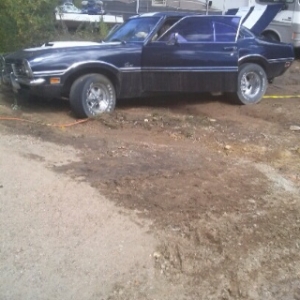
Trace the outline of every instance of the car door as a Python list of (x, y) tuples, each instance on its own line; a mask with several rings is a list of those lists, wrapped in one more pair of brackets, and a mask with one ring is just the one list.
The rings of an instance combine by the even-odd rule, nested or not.
[(234, 16), (189, 16), (182, 19), (174, 25), (160, 38), (156, 41), (149, 42), (144, 45), (142, 52), (142, 78), (143, 90), (147, 92), (199, 92), (208, 91), (212, 92), (227, 91), (235, 91), (237, 82), (238, 62), (237, 36), (240, 23), (240, 17)]

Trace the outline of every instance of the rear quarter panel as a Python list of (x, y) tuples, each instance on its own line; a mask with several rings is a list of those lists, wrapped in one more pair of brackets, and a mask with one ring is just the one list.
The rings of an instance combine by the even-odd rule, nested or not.
[(272, 78), (277, 77), (283, 74), (288, 68), (291, 63), (294, 59), (295, 55), (293, 46), (290, 44), (281, 43), (277, 42), (271, 42), (259, 39), (252, 38), (254, 39), (248, 39), (242, 40), (238, 42), (239, 46), (239, 65), (249, 62), (257, 63), (261, 65), (265, 70), (268, 78)]

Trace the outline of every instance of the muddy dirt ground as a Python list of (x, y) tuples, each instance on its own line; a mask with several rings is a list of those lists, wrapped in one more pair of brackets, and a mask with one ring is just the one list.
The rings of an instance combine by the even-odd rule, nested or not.
[[(115, 278), (102, 290), (103, 294), (90, 293), (88, 299), (273, 299), (300, 300), (300, 130), (300, 78), (300, 62), (296, 61), (291, 68), (283, 77), (277, 78), (267, 91), (268, 95), (291, 95), (287, 98), (268, 98), (254, 106), (238, 106), (221, 96), (199, 95), (138, 99), (119, 103), (115, 113), (81, 123), (74, 123), (75, 119), (67, 102), (34, 100), (14, 103), (12, 94), (2, 93), (0, 100), (0, 132), (4, 142), (4, 136), (11, 138), (29, 137), (42, 142), (75, 149), (78, 159), (58, 164), (48, 164), (46, 169), (60, 176), (65, 176), (74, 184), (88, 186), (108, 200), (118, 212), (114, 217), (128, 217), (143, 230), (147, 227), (146, 234), (154, 240), (148, 264), (135, 264), (134, 274), (143, 274), (140, 268), (153, 268), (151, 285), (148, 277), (141, 275), (138, 281), (129, 281), (127, 276)], [(26, 157), (34, 164), (41, 164), (50, 146), (46, 144)], [(15, 295), (8, 292), (14, 286), (4, 285), (2, 280), (1, 295)], [(108, 254), (106, 264), (113, 264), (115, 257)], [(132, 253), (132, 249), (122, 254), (125, 262)], [(10, 211), (11, 218), (18, 218), (18, 211)], [(65, 269), (66, 276), (73, 276), (72, 269)], [(122, 225), (116, 228), (122, 237)], [(44, 294), (42, 299), (56, 299), (51, 297)], [(80, 299), (74, 295), (67, 299)], [(12, 230), (2, 225), (2, 230)], [(51, 197), (51, 189), (45, 192)], [(14, 143), (14, 149), (21, 147)], [(72, 253), (71, 246), (66, 252)], [(147, 243), (141, 238), (141, 243)]]

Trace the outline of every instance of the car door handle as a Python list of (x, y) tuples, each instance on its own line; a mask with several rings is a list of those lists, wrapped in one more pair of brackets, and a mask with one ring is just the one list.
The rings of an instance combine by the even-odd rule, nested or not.
[(223, 49), (226, 51), (236, 51), (237, 49), (237, 47), (235, 46), (232, 46), (228, 47), (224, 47)]

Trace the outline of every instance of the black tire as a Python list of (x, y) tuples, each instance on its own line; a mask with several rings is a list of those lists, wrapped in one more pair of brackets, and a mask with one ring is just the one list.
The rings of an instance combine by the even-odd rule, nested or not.
[(262, 99), (266, 91), (268, 84), (267, 76), (263, 68), (257, 64), (251, 63), (246, 63), (241, 66), (239, 71), (238, 78), (237, 96), (240, 103), (245, 105), (249, 105), (259, 103)]
[(92, 117), (98, 115), (102, 113), (111, 112), (114, 110), (116, 103), (116, 94), (115, 89), (113, 85), (109, 79), (105, 76), (100, 74), (89, 74), (81, 77), (76, 80), (72, 85), (69, 98), (71, 107), (73, 111), (77, 116), (81, 118)]
[(262, 34), (262, 35), (264, 39), (269, 41), (280, 42), (279, 36), (276, 33), (272, 32), (266, 32)]

